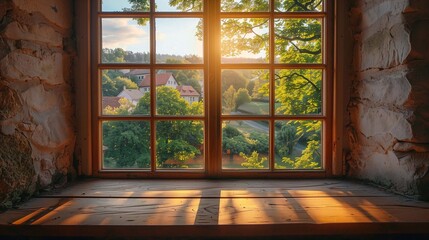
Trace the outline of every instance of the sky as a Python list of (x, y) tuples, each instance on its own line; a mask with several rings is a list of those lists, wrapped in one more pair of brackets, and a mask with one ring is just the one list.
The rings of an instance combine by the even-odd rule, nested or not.
[[(194, 54), (203, 57), (203, 43), (197, 39), (195, 35), (197, 25), (200, 19), (198, 18), (189, 18), (163, 19), (160, 18), (155, 21), (156, 27), (156, 47), (157, 53), (165, 54), (186, 55)], [(131, 18), (104, 18), (102, 21), (102, 42), (103, 48), (122, 48), (125, 50), (136, 52), (148, 52), (149, 48), (150, 30), (148, 25), (144, 26), (138, 25), (136, 21)], [(122, 11), (122, 8), (131, 7), (127, 0), (103, 0), (102, 11)], [(175, 11), (168, 4), (168, 0), (157, 0), (158, 9), (164, 10)]]

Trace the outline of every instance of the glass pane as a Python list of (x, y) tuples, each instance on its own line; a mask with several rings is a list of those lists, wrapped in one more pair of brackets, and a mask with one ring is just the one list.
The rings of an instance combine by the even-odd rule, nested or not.
[(156, 11), (163, 12), (202, 12), (203, 10), (203, 0), (182, 1), (172, 0), (157, 0), (155, 1), (156, 7)]
[(280, 12), (313, 12), (311, 11), (318, 12), (323, 11), (323, 0), (275, 0), (275, 11)]
[(191, 64), (203, 63), (203, 24), (201, 18), (158, 18), (156, 21), (156, 63), (179, 64), (193, 63)]
[(222, 169), (269, 169), (269, 121), (240, 120), (238, 121), (224, 121), (222, 125)]
[(145, 169), (150, 168), (150, 123), (147, 121), (104, 121), (102, 124), (102, 165), (104, 169), (130, 169), (141, 168)]
[(172, 70), (158, 70), (156, 76), (156, 83), (157, 87), (156, 92), (156, 109), (158, 115), (179, 116), (193, 116), (198, 115), (200, 116), (204, 114), (204, 105), (203, 101), (204, 97), (204, 80), (203, 70)]
[(101, 63), (149, 63), (150, 59), (149, 48), (150, 50), (149, 18), (143, 18), (133, 19), (131, 18), (103, 18), (101, 22), (102, 26), (102, 40)]
[(149, 86), (141, 86), (150, 75), (149, 69), (107, 69), (101, 71), (102, 107), (102, 111), (103, 115), (150, 115), (150, 99)]
[(267, 0), (221, 0), (221, 11), (224, 12), (264, 12), (269, 11), (269, 1)]
[(281, 70), (276, 70), (275, 75), (275, 102), (276, 100), (275, 109), (277, 115), (294, 115), (317, 114), (322, 114), (322, 85), (323, 71), (318, 69), (283, 69)]
[(275, 167), (277, 169), (322, 169), (323, 164), (322, 163), (322, 122), (318, 120), (296, 120), (292, 121), (275, 121), (275, 160), (276, 158)]
[(158, 121), (156, 124), (156, 153), (157, 169), (200, 169), (204, 168), (204, 140), (203, 121), (191, 121), (181, 120), (179, 121)]
[(294, 19), (275, 19), (275, 61), (278, 63), (322, 63), (322, 25), (320, 19), (305, 19), (298, 18)]
[(150, 11), (150, 0), (102, 0), (102, 11), (105, 12), (146, 12)]
[(269, 61), (269, 18), (225, 18), (221, 20), (221, 49), (222, 63), (265, 63)]
[(269, 71), (260, 69), (227, 69), (222, 71), (222, 114), (227, 115), (269, 115), (269, 93), (270, 89), (269, 84)]

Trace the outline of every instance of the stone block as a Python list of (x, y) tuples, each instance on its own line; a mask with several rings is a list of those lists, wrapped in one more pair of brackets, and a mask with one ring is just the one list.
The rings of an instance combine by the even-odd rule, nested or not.
[(360, 70), (365, 70), (375, 68), (390, 68), (402, 64), (410, 53), (411, 49), (411, 45), (408, 31), (404, 24), (399, 24), (390, 28), (386, 28), (370, 36), (365, 35), (365, 32), (361, 33), (364, 40), (361, 44), (361, 50), (360, 55), (361, 63)]
[(26, 25), (22, 25), (17, 22), (11, 22), (7, 27), (4, 34), (6, 38), (14, 40), (22, 40), (33, 41), (47, 44), (52, 47), (62, 47), (62, 36), (52, 28), (45, 24), (36, 24), (28, 26)]
[(64, 77), (63, 56), (59, 53), (55, 53), (46, 55), (42, 58), (40, 58), (26, 54), (19, 50), (15, 50), (6, 57), (0, 61), (0, 68), (4, 77), (21, 81), (30, 80), (33, 78), (37, 78), (43, 80), (52, 85), (55, 85), (64, 83)]
[(37, 12), (41, 14), (52, 24), (64, 29), (68, 29), (72, 27), (72, 22), (73, 18), (72, 13), (72, 1), (60, 0), (39, 0), (35, 1), (21, 0), (13, 0), (13, 4), (20, 9), (29, 13), (35, 13)]
[[(0, 134), (0, 146), (4, 146), (0, 148), (0, 208), (8, 208), (30, 197), (35, 191), (36, 187), (34, 179), (36, 175), (31, 156), (31, 148), (29, 143), (22, 134), (17, 133), (9, 136)], [(14, 146), (12, 147), (3, 147), (5, 146)]]
[(402, 107), (409, 98), (412, 90), (411, 86), (406, 76), (406, 72), (404, 68), (400, 67), (399, 69), (395, 68), (396, 69), (381, 70), (383, 71), (375, 70), (366, 71), (359, 74), (358, 79), (358, 84), (356, 88), (357, 95), (360, 99), (364, 99), (380, 105), (393, 105), (398, 107)]
[(17, 92), (5, 85), (1, 83), (0, 84), (0, 121), (3, 120), (10, 118), (14, 116), (19, 112), (22, 110), (22, 105), (18, 95)]
[(352, 121), (355, 125), (358, 131), (359, 131), (367, 137), (369, 137), (386, 134), (386, 133), (390, 134), (395, 138), (399, 140), (407, 140), (412, 138), (413, 136), (412, 128), (410, 122), (408, 122), (406, 116), (402, 113), (382, 108), (366, 106), (362, 104), (358, 104), (354, 109), (350, 109), (352, 116)]
[[(427, 154), (420, 154), (418, 155), (410, 153), (399, 157), (392, 151), (385, 153), (373, 153), (364, 147), (362, 147), (359, 152), (353, 153), (354, 157), (350, 164), (350, 176), (358, 178), (368, 180), (377, 184), (398, 192), (409, 195), (417, 196), (422, 196), (428, 191), (424, 189), (419, 189), (417, 182), (420, 182), (425, 179), (425, 174), (429, 168), (429, 162), (427, 158)], [(428, 186), (426, 182), (420, 185)]]

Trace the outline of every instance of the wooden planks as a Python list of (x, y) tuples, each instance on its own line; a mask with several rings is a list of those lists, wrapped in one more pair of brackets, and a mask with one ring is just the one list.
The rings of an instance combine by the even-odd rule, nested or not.
[[(55, 226), (69, 230), (71, 226), (121, 226), (125, 228), (135, 226), (155, 226), (162, 232), (161, 227), (171, 228), (175, 226), (189, 227), (195, 231), (203, 231), (197, 227), (214, 227), (224, 233), (227, 226), (264, 226), (268, 229), (280, 225), (289, 230), (288, 235), (305, 235), (307, 230), (295, 228), (296, 224), (317, 229), (322, 226), (357, 224), (355, 227), (367, 224), (380, 224), (381, 229), (385, 228), (385, 233), (393, 232), (389, 224), (414, 224), (413, 226), (425, 226), (426, 231), (415, 229), (411, 232), (429, 234), (429, 204), (391, 194), (372, 187), (352, 182), (333, 180), (214, 180), (89, 180), (74, 185), (61, 191), (44, 194), (23, 204), (17, 209), (12, 209), (0, 215), (0, 235), (6, 231), (4, 227), (23, 228), (27, 226)], [(321, 227), (319, 234), (325, 233)], [(404, 233), (411, 230), (402, 229)], [(399, 227), (394, 232), (403, 227)]]

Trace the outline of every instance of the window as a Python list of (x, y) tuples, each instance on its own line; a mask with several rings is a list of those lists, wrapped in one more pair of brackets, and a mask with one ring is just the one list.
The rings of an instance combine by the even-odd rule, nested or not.
[(138, 176), (178, 176), (185, 175), (198, 177), (213, 176), (322, 176), (329, 175), (331, 152), (330, 146), (332, 105), (332, 39), (331, 34), (332, 0), (260, 0), (256, 1), (234, 0), (99, 0), (93, 19), (98, 30), (94, 34), (94, 61), (93, 86), (97, 93), (93, 100), (98, 109), (94, 113), (94, 146), (98, 146), (94, 164), (100, 175), (117, 174), (134, 174)]

